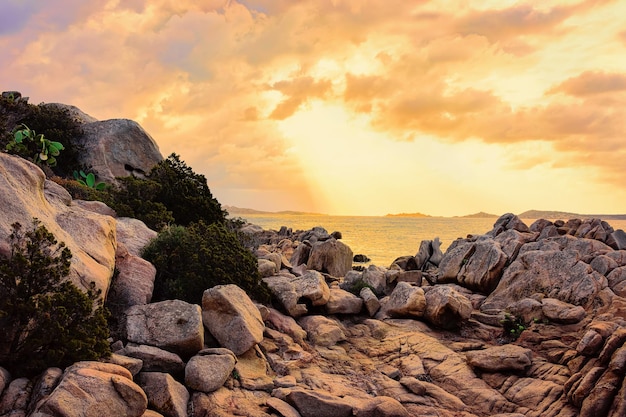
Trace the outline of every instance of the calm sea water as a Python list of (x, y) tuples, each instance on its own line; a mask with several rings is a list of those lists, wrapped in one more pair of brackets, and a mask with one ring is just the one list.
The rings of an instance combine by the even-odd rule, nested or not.
[[(323, 227), (330, 233), (337, 231), (342, 232), (342, 241), (350, 247), (354, 254), (364, 254), (370, 258), (372, 264), (387, 267), (399, 256), (410, 255), (416, 255), (422, 240), (431, 240), (438, 236), (442, 243), (443, 252), (456, 238), (465, 238), (469, 234), (483, 234), (491, 230), (497, 218), (410, 218), (388, 217), (345, 216), (309, 215), (285, 215), (247, 214), (242, 216), (249, 222), (260, 226), (267, 230), (278, 230), (283, 226), (289, 227), (295, 230), (308, 230), (317, 226)], [(608, 221), (614, 229), (626, 229), (626, 221)], [(535, 221), (531, 219), (522, 219), (529, 226)]]

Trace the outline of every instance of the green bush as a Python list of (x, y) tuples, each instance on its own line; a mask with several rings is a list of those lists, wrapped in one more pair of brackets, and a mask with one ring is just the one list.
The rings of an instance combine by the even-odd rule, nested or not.
[(14, 375), (32, 376), (51, 366), (65, 367), (76, 361), (97, 359), (110, 353), (108, 338), (107, 312), (98, 298), (99, 294), (93, 283), (86, 294), (69, 281), (64, 279), (70, 272), (71, 251), (62, 243), (58, 243), (52, 234), (34, 218), (33, 229), (23, 233), (20, 223), (14, 223), (11, 236), (11, 253), (8, 259), (0, 259), (0, 327), (3, 337), (0, 347), (0, 363)]
[[(16, 102), (3, 97), (0, 101), (0, 128), (3, 132), (0, 136), (0, 146), (3, 150), (13, 139), (11, 133), (23, 123), (38, 134), (42, 134), (48, 141), (61, 143), (64, 147), (63, 152), (56, 156), (57, 164), (51, 168), (53, 173), (58, 176), (70, 178), (74, 170), (88, 169), (78, 162), (80, 153), (85, 151), (72, 139), (82, 135), (83, 131), (80, 123), (73, 118), (67, 109), (49, 105), (32, 105), (22, 101)], [(26, 159), (33, 160), (33, 156), (39, 153), (40, 144), (33, 141), (26, 143), (26, 149), (17, 149), (14, 153)]]
[(166, 226), (175, 222), (172, 211), (161, 202), (156, 199), (163, 186), (155, 181), (133, 177), (118, 178), (120, 186), (111, 190), (108, 196), (103, 201), (116, 211), (118, 216), (136, 218), (143, 221), (147, 226), (154, 230), (158, 231), (162, 229)]
[(223, 223), (226, 218), (226, 212), (222, 210), (221, 205), (212, 195), (204, 176), (196, 173), (182, 161), (178, 155), (174, 153), (154, 167), (148, 175), (149, 180), (154, 181), (161, 186), (154, 197), (154, 201), (161, 203), (171, 211), (176, 224), (185, 226), (193, 222), (202, 221), (209, 224), (214, 223)]
[(231, 232), (221, 223), (208, 224), (202, 221), (184, 226), (174, 226), (166, 228), (144, 248), (143, 257), (154, 265), (157, 270), (153, 295), (153, 300), (180, 299), (191, 303), (200, 304), (204, 290), (220, 284), (236, 284), (259, 302), (270, 302), (270, 292), (258, 273), (257, 261), (253, 254), (242, 246), (235, 234)]

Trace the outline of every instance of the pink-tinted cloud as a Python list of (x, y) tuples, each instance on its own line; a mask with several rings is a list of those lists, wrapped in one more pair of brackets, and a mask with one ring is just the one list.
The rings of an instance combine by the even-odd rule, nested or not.
[(626, 91), (626, 73), (608, 73), (601, 71), (586, 71), (581, 74), (567, 80), (550, 90), (551, 93), (555, 93), (560, 92), (574, 96), (578, 96), (582, 97), (590, 95), (607, 93), (622, 92)]

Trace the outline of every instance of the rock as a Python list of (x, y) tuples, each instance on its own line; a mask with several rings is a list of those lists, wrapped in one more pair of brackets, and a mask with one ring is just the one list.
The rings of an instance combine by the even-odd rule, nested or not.
[(608, 284), (610, 288), (614, 291), (616, 295), (622, 297), (626, 296), (626, 266), (620, 266), (611, 271), (607, 276)]
[(522, 371), (528, 369), (532, 363), (532, 353), (530, 349), (525, 348), (515, 345), (508, 344), (506, 345), (492, 347), (482, 350), (466, 352), (468, 362), (472, 367), (489, 372)]
[(145, 305), (138, 305), (130, 307), (127, 311), (126, 328), (126, 334), (129, 342), (154, 346), (170, 351), (184, 357), (192, 356), (204, 347), (204, 331), (202, 321), (202, 315), (200, 307), (180, 300), (168, 300)]
[(74, 205), (82, 209), (102, 215), (105, 215), (113, 217), (117, 217), (116, 212), (112, 208), (108, 207), (105, 203), (98, 201), (71, 200), (69, 205)]
[(579, 353), (586, 356), (591, 356), (599, 352), (602, 347), (604, 339), (601, 334), (592, 329), (589, 329), (580, 340), (576, 348)]
[(622, 229), (618, 229), (611, 233), (607, 239), (607, 244), (613, 248), (617, 250), (622, 250), (626, 249), (626, 233)]
[(143, 305), (147, 304), (151, 301), (156, 273), (156, 268), (149, 262), (135, 255), (130, 254), (124, 244), (118, 244), (116, 255), (116, 268), (119, 272), (112, 281), (107, 299), (107, 307), (113, 312), (114, 316), (118, 316), (125, 312), (129, 307), (136, 305)]
[(441, 328), (448, 329), (458, 328), (471, 317), (472, 309), (472, 304), (466, 297), (448, 286), (439, 285), (429, 289), (425, 294), (426, 308), (424, 314), (424, 318), (434, 325)]
[(361, 282), (366, 284), (372, 288), (375, 294), (380, 295), (384, 294), (386, 292), (387, 284), (386, 270), (384, 268), (373, 265), (369, 265), (363, 272), (360, 277)]
[(129, 343), (125, 348), (117, 352), (118, 354), (141, 360), (142, 364), (141, 370), (148, 372), (160, 372), (169, 373), (175, 375), (182, 375), (185, 365), (182, 359), (177, 354), (152, 346)]
[[(536, 320), (542, 320), (544, 315), (542, 302), (534, 298), (522, 298), (522, 299), (514, 302), (506, 307), (507, 311), (518, 319), (523, 323), (530, 323)], [(548, 302), (548, 306), (552, 306), (555, 304)], [(554, 314), (557, 315), (556, 311)], [(565, 303), (564, 303), (566, 305), (570, 305)]]
[(348, 417), (352, 416), (352, 406), (346, 401), (340, 398), (328, 394), (324, 392), (297, 389), (290, 392), (287, 396), (287, 401), (293, 405), (300, 413), (302, 417)]
[[(143, 366), (143, 360), (129, 356), (124, 355), (117, 353), (113, 353), (108, 357), (103, 359), (104, 362), (113, 364), (121, 366), (130, 371), (133, 376), (135, 376), (142, 370)], [(168, 352), (163, 351), (171, 355), (174, 355)], [(153, 349), (158, 349), (157, 347)]]
[(222, 388), (210, 393), (195, 392), (192, 397), (189, 417), (230, 417), (234, 416), (257, 417), (273, 417), (273, 415), (267, 413), (266, 401), (269, 397), (268, 393), (247, 391), (247, 390)]
[(498, 218), (493, 228), (488, 234), (495, 237), (507, 230), (515, 230), (519, 232), (530, 232), (530, 229), (528, 227), (518, 216), (511, 213), (507, 213)]
[(377, 313), (381, 306), (379, 300), (371, 289), (367, 287), (363, 287), (360, 292), (360, 297), (361, 297), (370, 317), (372, 317)]
[(69, 279), (84, 291), (88, 290), (90, 282), (94, 282), (97, 289), (101, 290), (103, 295), (107, 293), (115, 266), (115, 220), (109, 216), (104, 216), (70, 204), (72, 199), (67, 192), (56, 183), (46, 180), (43, 171), (34, 164), (21, 158), (0, 152), (0, 207), (4, 208), (0, 212), (0, 256), (10, 256), (9, 239), (12, 224), (18, 222), (27, 230), (31, 229), (34, 216), (54, 235), (58, 242), (64, 242), (72, 254), (71, 267)]
[(270, 260), (266, 259), (258, 259), (258, 268), (259, 272), (262, 277), (269, 277), (274, 275), (279, 271), (276, 267), (275, 263)]
[(330, 297), (328, 302), (325, 306), (327, 313), (332, 315), (335, 314), (359, 314), (363, 306), (363, 301), (362, 299), (347, 291), (337, 288), (330, 288)]
[(584, 308), (580, 306), (576, 306), (551, 298), (545, 298), (541, 300), (543, 316), (554, 323), (565, 324), (572, 324), (580, 322), (586, 315)]
[(202, 300), (202, 317), (204, 325), (218, 341), (221, 345), (239, 355), (249, 350), (263, 339), (264, 324), (259, 311), (245, 292), (237, 286), (231, 285), (221, 285), (205, 290)]
[(301, 417), (301, 414), (293, 407), (286, 402), (280, 399), (273, 397), (267, 398), (266, 404), (270, 407), (278, 412), (280, 416), (285, 417)]
[(360, 398), (356, 399), (352, 405), (354, 410), (354, 416), (359, 417), (410, 417), (410, 415), (401, 403), (395, 399), (387, 396), (379, 396), (369, 399), (364, 399)]
[(148, 405), (166, 417), (187, 417), (187, 406), (190, 396), (185, 386), (178, 382), (170, 375), (166, 373), (154, 372), (143, 372), (138, 375), (137, 382), (145, 392), (148, 400)]
[(426, 269), (429, 262), (434, 266), (438, 266), (442, 259), (444, 255), (441, 249), (441, 243), (438, 237), (433, 240), (427, 240), (421, 241), (420, 246), (416, 255), (415, 256), (416, 269), (421, 270)]
[(141, 388), (132, 381), (132, 376), (128, 370), (117, 365), (95, 362), (79, 362), (66, 369), (57, 387), (36, 408), (33, 415), (40, 416), (93, 417), (121, 416), (138, 417), (143, 415), (147, 407), (147, 397)]
[(301, 327), (297, 323), (292, 317), (284, 315), (276, 310), (271, 308), (269, 310), (270, 313), (266, 321), (271, 325), (271, 327), (279, 331), (288, 335), (292, 338), (298, 343), (304, 340), (307, 336), (306, 331)]
[(254, 391), (262, 391), (271, 392), (274, 387), (273, 377), (270, 375), (273, 373), (263, 353), (257, 345), (243, 354), (238, 356), (234, 371), (237, 376), (242, 388)]
[(313, 345), (327, 347), (335, 345), (337, 342), (346, 340), (346, 337), (343, 331), (336, 321), (326, 317), (317, 315), (312, 316), (307, 316), (300, 319), (299, 322), (302, 327), (307, 333), (309, 340)]
[(9, 371), (2, 367), (0, 367), (0, 394), (1, 396), (5, 388), (10, 384), (11, 378)]
[(311, 251), (312, 246), (310, 242), (301, 242), (295, 249), (289, 259), (290, 263), (295, 267), (303, 264), (306, 265), (309, 259)]
[(522, 246), (537, 239), (537, 233), (527, 232), (523, 233), (513, 229), (509, 229), (494, 238), (494, 239), (500, 246), (501, 249), (507, 257), (507, 263), (513, 262), (516, 258)]
[(157, 236), (157, 232), (147, 227), (141, 220), (125, 217), (118, 217), (116, 223), (116, 231), (117, 241), (125, 246), (129, 253), (136, 256), (140, 256), (143, 249), (147, 244)]
[(138, 124), (132, 120), (122, 119), (114, 119), (83, 124), (83, 136), (74, 139), (76, 145), (82, 146), (84, 150), (79, 155), (79, 163), (91, 168), (100, 181), (112, 184), (116, 184), (116, 177), (141, 176), (149, 172), (153, 166), (161, 162), (163, 158), (156, 143), (148, 133)]
[(58, 384), (64, 372), (59, 368), (53, 367), (54, 368), (49, 368), (44, 371), (36, 378), (36, 382), (31, 393), (28, 406), (26, 410), (26, 415), (31, 415), (38, 406), (49, 397), (50, 394)]
[(422, 271), (412, 270), (410, 271), (399, 271), (393, 275), (393, 279), (396, 283), (401, 282), (407, 282), (412, 284), (415, 286), (422, 286), (423, 279), (423, 275)]
[(422, 317), (426, 308), (426, 301), (424, 291), (422, 288), (413, 286), (405, 282), (400, 282), (390, 295), (388, 300), (384, 308), (384, 312), (391, 317)]
[(590, 307), (597, 295), (604, 286), (601, 276), (591, 269), (589, 265), (579, 260), (578, 256), (573, 251), (537, 250), (521, 252), (517, 259), (506, 269), (498, 286), (486, 299), (481, 307), (481, 311), (496, 310), (502, 310), (512, 303), (536, 293), (542, 293), (549, 297), (577, 306), (579, 305), (586, 309)]
[(18, 378), (11, 381), (8, 386), (4, 391), (0, 399), (0, 415), (5, 415), (10, 412), (14, 412), (18, 410), (21, 410), (25, 411), (28, 405), (32, 390), (32, 382), (27, 378)]
[(294, 317), (298, 317), (304, 314), (308, 311), (306, 304), (299, 303), (302, 298), (308, 299), (313, 306), (318, 306), (325, 305), (328, 301), (330, 297), (330, 290), (323, 276), (318, 271), (307, 271), (301, 276), (297, 277), (293, 276), (280, 275), (264, 278), (264, 281), (281, 302), (289, 314)]
[(72, 119), (83, 125), (88, 123), (92, 123), (98, 121), (97, 119), (87, 114), (75, 106), (66, 104), (58, 103), (43, 103), (39, 105), (49, 108), (58, 109), (67, 111)]
[(590, 266), (601, 275), (607, 276), (611, 271), (619, 266), (617, 262), (614, 259), (607, 255), (599, 255), (590, 262)]
[(400, 383), (413, 393), (420, 396), (430, 397), (435, 400), (440, 407), (449, 410), (466, 410), (467, 406), (463, 401), (456, 396), (448, 392), (434, 384), (425, 381), (421, 381), (413, 377), (404, 377), (400, 379)]
[(321, 272), (324, 272), (336, 277), (343, 277), (346, 273), (352, 269), (352, 264), (353, 252), (346, 244), (333, 238), (325, 241), (313, 244), (307, 263), (307, 268)]
[(191, 389), (207, 393), (213, 392), (223, 386), (226, 381), (231, 375), (236, 363), (236, 358), (233, 353), (224, 349), (219, 349), (215, 350), (209, 349), (204, 349), (189, 360), (185, 369), (185, 385)]

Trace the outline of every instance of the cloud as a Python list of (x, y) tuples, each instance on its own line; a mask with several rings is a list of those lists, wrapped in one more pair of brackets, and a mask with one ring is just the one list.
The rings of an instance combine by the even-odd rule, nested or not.
[(586, 71), (578, 75), (567, 80), (548, 91), (548, 93), (556, 93), (560, 92), (574, 96), (582, 97), (597, 94), (620, 92), (626, 91), (626, 73), (608, 73), (601, 71)]
[(312, 77), (306, 76), (287, 81), (285, 80), (274, 83), (270, 88), (279, 91), (287, 98), (279, 103), (269, 116), (270, 119), (279, 120), (283, 120), (291, 116), (299, 109), (302, 104), (311, 99), (316, 98), (324, 98), (333, 86), (330, 80), (316, 80)]

